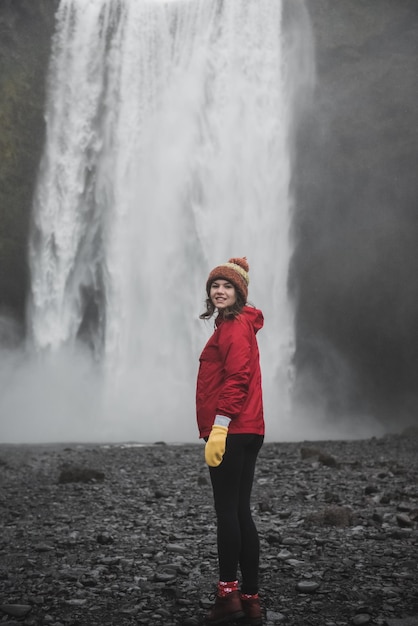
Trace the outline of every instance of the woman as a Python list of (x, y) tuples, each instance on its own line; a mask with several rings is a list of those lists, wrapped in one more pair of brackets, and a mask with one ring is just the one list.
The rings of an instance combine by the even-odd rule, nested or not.
[[(208, 319), (215, 315), (215, 331), (208, 341), (200, 357), (196, 396), (197, 420), (200, 436), (206, 440), (205, 459), (209, 467), (217, 519), (217, 534), (219, 573), (216, 601), (207, 617), (207, 624), (222, 624), (243, 617), (246, 624), (258, 625), (263, 623), (258, 592), (259, 546), (258, 533), (251, 514), (250, 499), (257, 456), (263, 442), (264, 428), (261, 375), (256, 334), (263, 325), (262, 311), (247, 305), (249, 267), (246, 258), (232, 258), (228, 262), (210, 271), (206, 287), (207, 295), (206, 310), (199, 318)], [(240, 590), (238, 584), (238, 566), (240, 567), (242, 582)]]

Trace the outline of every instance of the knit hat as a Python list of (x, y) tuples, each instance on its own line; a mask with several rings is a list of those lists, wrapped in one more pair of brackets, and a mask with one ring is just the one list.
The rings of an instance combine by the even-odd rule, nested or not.
[(216, 279), (221, 279), (229, 281), (242, 296), (245, 302), (247, 302), (249, 278), (249, 265), (245, 256), (242, 258), (232, 258), (225, 264), (215, 267), (210, 273), (206, 285), (207, 294), (209, 297), (211, 285)]

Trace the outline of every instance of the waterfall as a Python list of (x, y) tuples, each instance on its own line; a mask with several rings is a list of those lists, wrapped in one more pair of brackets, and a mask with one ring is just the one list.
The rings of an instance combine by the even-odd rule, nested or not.
[(290, 135), (294, 91), (291, 84), (295, 51), (285, 42), (282, 0), (61, 0), (57, 12), (49, 76), (46, 115), (46, 139), (33, 206), (33, 224), (29, 250), (32, 283), (29, 301), (30, 340), (35, 352), (51, 360), (87, 347), (75, 361), (75, 369), (88, 352), (96, 372), (94, 392), (98, 421), (89, 438), (182, 441), (195, 441), (194, 387), (199, 354), (213, 327), (197, 319), (204, 306), (206, 277), (211, 268), (233, 256), (247, 256), (250, 264), (250, 301), (263, 310), (267, 324), (259, 336), (262, 363), (268, 437), (275, 438), (288, 417), (294, 320), (286, 289), (291, 250)]

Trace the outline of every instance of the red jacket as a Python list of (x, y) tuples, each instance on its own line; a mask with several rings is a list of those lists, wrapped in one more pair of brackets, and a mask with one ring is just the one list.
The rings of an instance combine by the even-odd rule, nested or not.
[(197, 420), (200, 436), (205, 438), (209, 435), (216, 415), (222, 415), (231, 418), (228, 432), (232, 434), (241, 433), (264, 434), (264, 423), (260, 364), (256, 333), (263, 326), (264, 320), (262, 312), (246, 305), (237, 318), (229, 320), (217, 317), (215, 331), (208, 341), (200, 357), (200, 364), (197, 381), (196, 398)]

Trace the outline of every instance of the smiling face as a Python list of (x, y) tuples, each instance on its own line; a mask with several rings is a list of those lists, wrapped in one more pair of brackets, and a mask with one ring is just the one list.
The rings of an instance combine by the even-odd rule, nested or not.
[(209, 296), (214, 306), (219, 310), (223, 310), (234, 305), (237, 299), (237, 296), (235, 288), (229, 281), (221, 279), (217, 279), (211, 284)]

